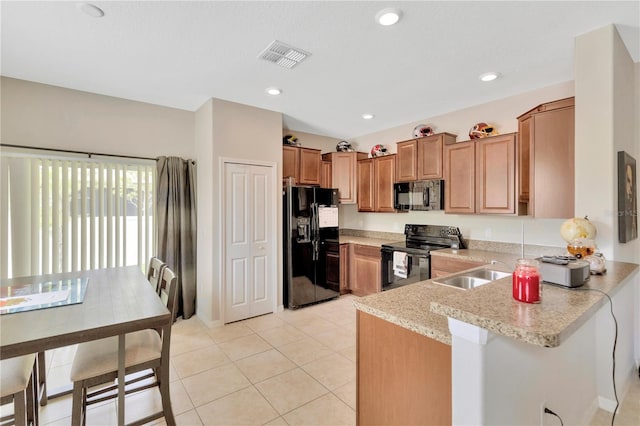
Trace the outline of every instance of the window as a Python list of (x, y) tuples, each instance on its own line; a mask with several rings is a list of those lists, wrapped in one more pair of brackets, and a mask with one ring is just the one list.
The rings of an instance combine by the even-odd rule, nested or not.
[(128, 265), (138, 265), (143, 269), (154, 250), (155, 161), (148, 160), (115, 159), (111, 157), (83, 158), (60, 157), (3, 149), (0, 167), (0, 223), (1, 277), (10, 277), (83, 270)]

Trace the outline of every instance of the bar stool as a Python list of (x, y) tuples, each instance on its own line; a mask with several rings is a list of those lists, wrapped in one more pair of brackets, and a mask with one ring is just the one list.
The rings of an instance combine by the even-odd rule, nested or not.
[(38, 412), (34, 380), (37, 375), (36, 354), (27, 355), (8, 359), (0, 361), (0, 404), (3, 405), (13, 403), (14, 407), (14, 414), (5, 416), (0, 419), (0, 423), (4, 424), (12, 421), (17, 426), (25, 426), (30, 423), (38, 426)]
[[(125, 344), (125, 380), (125, 395), (152, 387), (159, 387), (162, 403), (162, 411), (153, 414), (134, 422), (134, 424), (144, 424), (163, 417), (169, 426), (174, 426), (175, 422), (170, 402), (169, 385), (169, 361), (171, 326), (166, 331), (151, 329), (133, 332), (126, 335)], [(70, 378), (73, 383), (72, 414), (72, 426), (86, 425), (86, 409), (88, 405), (119, 397), (115, 383), (118, 371), (118, 337), (111, 337), (79, 344), (71, 368)], [(171, 319), (176, 315), (177, 276), (170, 268), (164, 267), (159, 281), (158, 292), (159, 296), (171, 313)], [(150, 377), (155, 378), (154, 383), (137, 386), (127, 386), (139, 381), (140, 377), (131, 378), (131, 375), (151, 369)]]
[(161, 276), (162, 270), (167, 266), (165, 262), (162, 261), (156, 257), (151, 257), (148, 267), (147, 272), (147, 279), (155, 290), (157, 294), (159, 290), (158, 287)]

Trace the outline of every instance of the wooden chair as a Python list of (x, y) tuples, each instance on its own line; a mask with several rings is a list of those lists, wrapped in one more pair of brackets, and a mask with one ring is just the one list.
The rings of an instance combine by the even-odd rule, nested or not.
[[(158, 386), (162, 400), (162, 411), (136, 421), (132, 424), (144, 424), (164, 416), (167, 425), (175, 425), (170, 399), (169, 388), (170, 326), (165, 331), (152, 329), (139, 331), (127, 334), (125, 340), (125, 368), (126, 380), (125, 395)], [(118, 336), (79, 344), (72, 365), (70, 376), (73, 383), (72, 426), (86, 425), (86, 406), (118, 397), (117, 386), (114, 382), (117, 378)], [(175, 273), (169, 268), (165, 266), (160, 277), (158, 293), (174, 318), (176, 309), (177, 281)], [(140, 377), (135, 374), (152, 368), (151, 374)], [(148, 377), (154, 378), (153, 383), (141, 382)], [(88, 389), (102, 385), (101, 389)]]
[(0, 418), (0, 423), (9, 425), (24, 426), (28, 424), (38, 425), (38, 411), (36, 399), (35, 383), (37, 376), (36, 354), (22, 356), (3, 360), (0, 363), (0, 401), (1, 405), (13, 403), (14, 407), (14, 411), (13, 415), (7, 415)]
[(152, 257), (149, 262), (147, 273), (147, 279), (158, 293), (158, 284), (160, 280), (162, 269), (168, 265), (156, 257)]
[[(147, 279), (158, 294), (159, 291), (158, 286), (163, 268), (164, 268), (168, 265), (156, 257), (151, 257), (148, 265), (147, 274)], [(48, 401), (46, 378), (46, 360), (44, 352), (38, 352), (39, 378), (39, 395), (40, 405), (45, 406)], [(60, 396), (71, 393), (71, 390), (67, 391), (56, 394)]]

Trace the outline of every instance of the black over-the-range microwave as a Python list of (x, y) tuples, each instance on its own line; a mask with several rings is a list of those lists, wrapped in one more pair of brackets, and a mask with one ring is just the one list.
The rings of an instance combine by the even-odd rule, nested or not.
[(444, 206), (444, 180), (424, 180), (420, 181), (397, 183), (394, 184), (394, 208), (398, 210), (419, 210), (423, 211), (432, 210), (442, 210)]

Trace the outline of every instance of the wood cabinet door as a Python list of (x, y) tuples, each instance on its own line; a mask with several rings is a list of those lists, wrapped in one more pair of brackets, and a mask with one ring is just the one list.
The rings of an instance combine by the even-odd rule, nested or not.
[(374, 202), (374, 211), (379, 212), (395, 212), (394, 205), (394, 192), (393, 188), (396, 164), (396, 155), (390, 155), (377, 158), (374, 161)]
[(340, 245), (340, 294), (350, 293), (349, 278), (349, 244), (344, 243)]
[(356, 153), (345, 152), (347, 153), (338, 152), (340, 153), (332, 153), (332, 185), (339, 190), (339, 202), (343, 204), (354, 204), (357, 202), (356, 173)]
[(316, 149), (304, 148), (299, 148), (300, 156), (299, 175), (298, 182), (302, 185), (320, 185), (320, 175), (321, 151)]
[(361, 311), (357, 311), (357, 373), (356, 388), (357, 386), (356, 425), (452, 425), (452, 364), (451, 345), (445, 344)]
[(352, 293), (358, 296), (364, 296), (370, 294), (376, 293), (381, 291), (381, 264), (380, 249), (376, 247), (354, 244), (352, 244), (353, 249), (350, 256), (350, 261), (353, 267), (353, 272), (350, 276), (350, 286)]
[(374, 158), (370, 159), (360, 160), (357, 163), (357, 187), (358, 211), (369, 212), (375, 211), (375, 185)]
[(419, 180), (428, 179), (441, 179), (443, 176), (443, 135), (434, 135), (426, 137), (417, 140), (417, 176)]
[(574, 181), (575, 171), (575, 162), (574, 107), (570, 107), (537, 113), (533, 117), (533, 122), (530, 182), (533, 186), (530, 190), (530, 206), (529, 213), (538, 218), (565, 218), (574, 216), (575, 185)]
[(417, 140), (408, 140), (410, 141), (398, 142), (397, 145), (397, 157), (396, 182), (403, 182), (414, 181), (418, 179), (417, 164)]
[(323, 188), (332, 188), (332, 165), (331, 161), (321, 161), (321, 173), (320, 186)]
[(283, 164), (282, 168), (283, 172), (283, 178), (292, 177), (294, 178), (294, 183), (298, 183), (299, 165), (299, 148), (295, 147), (287, 146), (283, 146)]
[(445, 191), (445, 213), (475, 213), (475, 143), (471, 141), (445, 145), (444, 151)]
[(476, 140), (476, 213), (515, 214), (515, 137), (513, 133), (485, 138)]
[(531, 116), (519, 121), (518, 132), (518, 197), (518, 201), (524, 203), (528, 203), (529, 199), (530, 181), (530, 148), (532, 141), (531, 135), (532, 131), (531, 124), (533, 120)]

